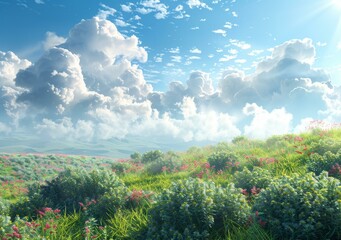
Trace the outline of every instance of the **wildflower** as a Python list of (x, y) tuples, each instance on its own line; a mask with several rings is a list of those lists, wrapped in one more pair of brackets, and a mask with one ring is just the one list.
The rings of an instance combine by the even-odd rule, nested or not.
[(19, 232), (19, 230), (17, 226), (13, 225), (12, 227), (13, 231), (18, 232)]
[(251, 188), (251, 193), (254, 195), (258, 194), (260, 192), (260, 188), (256, 188), (256, 186), (253, 186), (252, 190)]
[(242, 188), (241, 193), (246, 196), (248, 195), (248, 193), (247, 189), (243, 189)]
[(59, 209), (55, 209), (53, 212), (56, 214), (60, 213), (62, 211)]

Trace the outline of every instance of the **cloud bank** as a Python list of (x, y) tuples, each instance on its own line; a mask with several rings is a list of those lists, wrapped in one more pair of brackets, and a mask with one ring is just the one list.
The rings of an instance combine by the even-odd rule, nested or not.
[[(220, 79), (211, 79), (210, 74), (197, 70), (191, 73), (186, 83), (175, 81), (171, 82), (165, 92), (157, 91), (147, 82), (139, 65), (147, 61), (148, 57), (147, 51), (140, 45), (138, 37), (122, 35), (114, 24), (104, 17), (96, 17), (79, 22), (71, 29), (67, 37), (59, 37), (54, 33), (49, 32), (44, 43), (45, 52), (34, 64), (25, 59), (21, 59), (12, 52), (0, 52), (0, 135), (9, 135), (24, 131), (55, 139), (68, 139), (82, 141), (140, 136), (168, 141), (214, 141), (229, 140), (242, 134), (255, 138), (262, 138), (275, 134), (281, 134), (301, 129), (311, 119), (324, 119), (335, 122), (341, 120), (341, 88), (333, 86), (327, 72), (314, 66), (316, 55), (314, 44), (311, 39), (294, 39), (274, 47), (269, 55), (258, 62), (253, 74), (247, 74), (239, 69), (226, 69)], [(145, 9), (154, 11), (158, 19), (167, 16), (167, 8), (158, 1), (142, 1)], [(246, 43), (232, 40), (227, 43), (244, 50), (252, 47)], [(209, 8), (205, 3), (198, 1), (187, 1), (188, 6), (193, 7)], [(201, 50), (195, 48), (189, 51), (195, 54), (200, 54)], [(132, 6), (121, 6), (127, 12)]]

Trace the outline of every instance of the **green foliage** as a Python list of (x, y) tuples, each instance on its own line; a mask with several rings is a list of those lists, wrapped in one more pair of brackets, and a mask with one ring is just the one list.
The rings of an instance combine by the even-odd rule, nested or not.
[(223, 233), (227, 232), (230, 224), (235, 222), (239, 224), (244, 224), (247, 220), (250, 209), (244, 197), (239, 190), (234, 188), (232, 184), (225, 188), (218, 187), (212, 182), (203, 182), (197, 179), (189, 179), (174, 183), (169, 190), (164, 190), (157, 200), (157, 204), (150, 210), (151, 218), (148, 227), (148, 235), (149, 239), (207, 239), (211, 234)]
[(132, 164), (128, 162), (115, 162), (111, 164), (111, 168), (116, 174), (120, 175), (126, 173), (128, 169), (130, 169), (132, 166)]
[(157, 158), (148, 164), (146, 165), (145, 169), (148, 174), (153, 174), (151, 175), (157, 174), (171, 172), (175, 171), (179, 169), (182, 163), (179, 157), (179, 156), (172, 152), (168, 152), (161, 157)]
[(244, 189), (249, 193), (251, 193), (251, 189), (255, 187), (261, 189), (263, 189), (267, 187), (270, 183), (272, 178), (271, 174), (268, 170), (261, 168), (257, 167), (253, 167), (255, 168), (251, 171), (249, 169), (245, 168), (240, 172), (235, 172), (234, 177), (235, 187)]
[(315, 142), (312, 142), (310, 147), (311, 151), (311, 152), (320, 154), (321, 155), (329, 151), (333, 153), (337, 153), (341, 148), (341, 143), (340, 139), (331, 138), (327, 137), (329, 138), (322, 138)]
[(133, 161), (138, 162), (140, 162), (142, 157), (140, 153), (138, 152), (136, 152), (132, 154), (131, 153), (130, 157)]
[(141, 162), (144, 163), (156, 162), (157, 161), (162, 160), (164, 156), (163, 152), (162, 152), (159, 150), (153, 150), (155, 151), (150, 151), (143, 154), (141, 158)]
[(335, 177), (339, 179), (341, 179), (341, 167), (340, 169), (341, 161), (341, 150), (340, 150), (335, 154), (329, 151), (323, 154), (323, 157), (319, 154), (312, 154), (307, 164), (307, 170), (316, 173), (314, 174), (319, 174), (323, 171), (328, 171), (329, 175)]
[(340, 199), (341, 195), (340, 188), (341, 186), (339, 181), (333, 178), (328, 177), (326, 173), (316, 177), (312, 172), (303, 176), (295, 175), (292, 177), (285, 176), (272, 182), (265, 190), (261, 191), (255, 201), (253, 208), (257, 213), (260, 221), (266, 228), (272, 232), (277, 239), (340, 239), (341, 235), (341, 210)]
[(237, 144), (244, 143), (249, 141), (247, 137), (243, 136), (238, 136), (234, 138), (233, 137), (232, 142), (233, 144)]
[(22, 217), (20, 218), (27, 217), (33, 218), (37, 216), (38, 211), (44, 207), (51, 206), (51, 202), (41, 194), (41, 185), (38, 183), (32, 183), (28, 188), (28, 193), (26, 197), (22, 198), (17, 202), (16, 203), (11, 205), (10, 210), (10, 215), (13, 220), (17, 217)]
[(4, 198), (3, 200), (0, 196), (0, 215), (7, 215), (9, 212), (9, 205), (8, 200), (7, 202)]
[(237, 169), (239, 164), (237, 156), (231, 152), (216, 152), (214, 153), (208, 157), (208, 161), (211, 167), (212, 167), (217, 171), (221, 170), (223, 171), (229, 168), (233, 170), (235, 170)]
[(100, 218), (106, 218), (108, 214), (125, 205), (125, 198), (127, 195), (127, 189), (124, 184), (120, 181), (116, 175), (111, 172), (102, 170), (94, 170), (90, 172), (84, 170), (74, 169), (67, 169), (66, 171), (62, 172), (54, 179), (41, 186), (35, 184), (31, 185), (28, 199), (25, 199), (14, 206), (12, 210), (12, 215), (18, 214), (22, 217), (22, 213), (31, 216), (38, 210), (46, 206), (63, 209), (70, 213), (77, 210), (86, 208), (91, 215)]

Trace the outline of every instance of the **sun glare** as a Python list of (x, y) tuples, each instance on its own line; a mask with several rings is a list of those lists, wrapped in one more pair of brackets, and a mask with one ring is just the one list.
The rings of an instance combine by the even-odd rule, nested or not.
[(341, 9), (341, 0), (332, 0), (333, 6), (337, 7), (337, 8)]

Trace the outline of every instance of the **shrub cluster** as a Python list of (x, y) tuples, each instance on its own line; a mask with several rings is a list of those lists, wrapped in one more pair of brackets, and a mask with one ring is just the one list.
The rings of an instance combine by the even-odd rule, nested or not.
[(326, 173), (316, 177), (312, 172), (303, 176), (295, 175), (291, 177), (286, 176), (272, 182), (265, 190), (261, 191), (255, 201), (253, 209), (260, 218), (260, 220), (266, 228), (270, 230), (277, 239), (340, 239), (341, 227), (340, 183), (337, 179), (328, 177)]
[(263, 189), (267, 187), (270, 183), (272, 178), (271, 173), (266, 169), (261, 168), (257, 167), (253, 167), (255, 168), (251, 171), (249, 169), (245, 168), (244, 167), (243, 171), (237, 172), (234, 174), (234, 178), (235, 186), (244, 190), (249, 194), (252, 194), (252, 189)]
[(203, 182), (199, 179), (190, 179), (181, 181), (174, 183), (169, 190), (165, 190), (159, 197), (156, 204), (150, 211), (151, 216), (147, 234), (149, 239), (206, 239), (213, 235), (217, 235), (226, 233), (231, 222), (242, 224), (246, 223), (250, 212), (250, 208), (247, 203), (245, 197), (232, 184), (225, 188), (218, 187), (212, 182)]
[(319, 174), (323, 171), (328, 171), (329, 175), (339, 179), (341, 179), (341, 166), (340, 168), (341, 162), (341, 151), (340, 149), (337, 153), (333, 153), (329, 151), (321, 155), (317, 153), (311, 155), (309, 160), (307, 164), (307, 170), (316, 173), (314, 174)]
[(234, 154), (232, 152), (228, 152), (223, 151), (219, 152), (216, 152), (212, 154), (208, 157), (208, 161), (211, 167), (212, 167), (217, 171), (229, 169), (233, 172), (238, 169), (239, 165), (238, 157)]
[(116, 209), (125, 204), (125, 198), (128, 193), (127, 189), (124, 184), (120, 181), (116, 175), (111, 172), (103, 170), (94, 170), (90, 172), (82, 169), (67, 169), (66, 171), (62, 172), (54, 179), (43, 185), (35, 184), (31, 185), (29, 189), (28, 199), (23, 200), (12, 206), (12, 216), (18, 215), (21, 216), (34, 216), (36, 211), (44, 207), (48, 207), (64, 209), (68, 212), (71, 212), (84, 209), (85, 204), (88, 208), (90, 203), (95, 203), (88, 209), (91, 214), (92, 215), (98, 218), (105, 218), (109, 212), (115, 212)]

